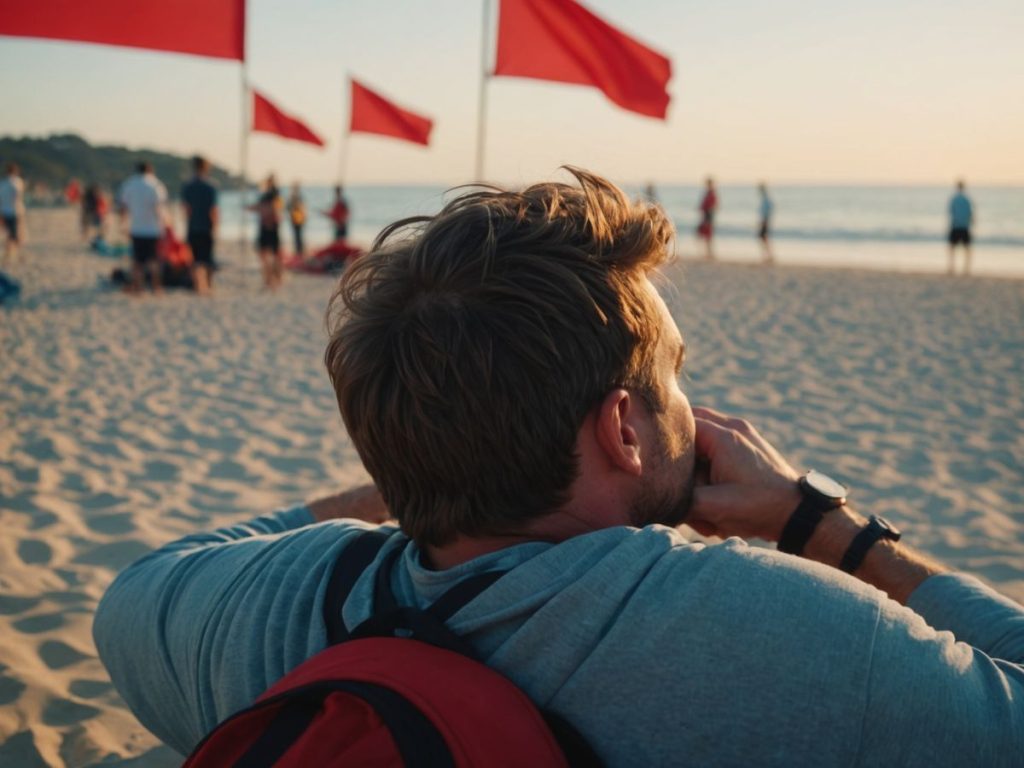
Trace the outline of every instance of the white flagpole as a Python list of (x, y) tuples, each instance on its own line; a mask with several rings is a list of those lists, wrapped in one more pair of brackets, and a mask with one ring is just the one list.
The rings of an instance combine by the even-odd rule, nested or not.
[(478, 105), (477, 148), (476, 146), (475, 180), (481, 183), (484, 179), (485, 165), (486, 121), (487, 102), (486, 104), (487, 86), (490, 77), (489, 68), (489, 48), (488, 43), (490, 35), (490, 0), (483, 0), (483, 21), (481, 43), (481, 74)]

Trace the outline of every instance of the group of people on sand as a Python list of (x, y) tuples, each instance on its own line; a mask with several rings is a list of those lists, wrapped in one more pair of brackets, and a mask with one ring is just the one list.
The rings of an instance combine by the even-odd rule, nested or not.
[[(139, 163), (135, 174), (123, 183), (115, 196), (116, 206), (131, 238), (131, 269), (126, 291), (139, 294), (148, 282), (155, 294), (161, 292), (170, 270), (202, 296), (212, 291), (216, 262), (214, 253), (219, 222), (218, 190), (210, 180), (211, 165), (206, 158), (197, 155), (193, 160), (193, 177), (182, 187), (180, 196), (185, 222), (185, 243), (177, 239), (167, 210), (168, 192), (148, 162)], [(258, 228), (256, 243), (259, 255), (264, 288), (275, 291), (283, 282), (284, 263), (281, 248), (280, 227), (285, 210), (292, 228), (296, 258), (305, 258), (304, 226), (307, 220), (307, 210), (299, 184), (294, 185), (285, 205), (274, 175), (270, 174), (264, 183), (256, 203), (247, 208), (257, 216)], [(83, 238), (89, 239), (94, 250), (110, 251), (103, 240), (107, 208), (106, 197), (98, 186), (90, 185), (81, 197)], [(336, 186), (333, 206), (322, 212), (333, 221), (336, 240), (344, 240), (348, 231), (349, 208), (341, 186)]]
[[(304, 229), (308, 216), (307, 208), (299, 185), (294, 183), (286, 203), (282, 197), (274, 174), (270, 174), (264, 182), (257, 202), (246, 209), (257, 214), (258, 230), (257, 245), (265, 289), (276, 290), (283, 283), (284, 260), (281, 247), (280, 226), (286, 212), (292, 229), (295, 257), (301, 262), (306, 256)], [(331, 208), (321, 212), (334, 223), (334, 243), (347, 239), (350, 210), (341, 184), (334, 187), (334, 200)]]
[[(970, 274), (972, 237), (971, 230), (974, 224), (974, 209), (972, 201), (966, 194), (964, 180), (957, 180), (956, 190), (948, 205), (949, 225), (948, 235), (949, 255), (948, 274), (954, 275), (956, 270), (956, 247), (962, 247), (965, 255), (963, 274)], [(719, 200), (713, 177), (706, 177), (705, 190), (698, 207), (701, 219), (694, 234), (704, 243), (704, 258), (710, 262), (715, 259), (713, 245), (715, 217), (719, 207)], [(774, 264), (774, 255), (771, 244), (772, 221), (775, 205), (764, 182), (760, 182), (757, 187), (759, 196), (757, 237), (761, 244), (762, 264)], [(653, 198), (653, 186), (649, 184), (644, 194), (647, 199)]]
[[(217, 188), (209, 181), (210, 163), (201, 155), (193, 158), (193, 177), (181, 188), (181, 198), (186, 227), (186, 243), (181, 242), (175, 234), (167, 208), (167, 189), (155, 174), (151, 162), (139, 162), (136, 173), (122, 184), (116, 196), (116, 204), (122, 223), (127, 225), (131, 241), (131, 269), (126, 291), (135, 294), (141, 293), (148, 281), (153, 293), (161, 293), (165, 283), (190, 286), (201, 296), (211, 293), (215, 267), (214, 246), (219, 217)], [(83, 233), (97, 222), (102, 228), (102, 217), (97, 216), (92, 208), (85, 208), (88, 190), (83, 199)]]

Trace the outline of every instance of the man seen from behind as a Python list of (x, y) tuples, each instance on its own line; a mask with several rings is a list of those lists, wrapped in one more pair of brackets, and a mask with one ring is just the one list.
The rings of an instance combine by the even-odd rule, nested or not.
[[(819, 472), (800, 473), (749, 423), (707, 408), (692, 408), (679, 382), (687, 346), (656, 286), (675, 234), (661, 207), (630, 200), (609, 181), (572, 168), (575, 183), (465, 192), (436, 215), (393, 224), (344, 276), (331, 304), (326, 362), (346, 428), (375, 484), (216, 531), (188, 536), (144, 557), (118, 577), (99, 606), (94, 627), (97, 648), (118, 689), (142, 723), (177, 750), (188, 753), (207, 732), (325, 645), (324, 593), (333, 565), (361, 534), (380, 523), (390, 538), (338, 611), (350, 629), (371, 615), (374, 580), (383, 562), (396, 558), (390, 584), (401, 604), (424, 606), (469, 576), (498, 570), (506, 573), (447, 621), (487, 664), (514, 680), (539, 706), (572, 722), (607, 765), (1019, 765), (1024, 739), (1024, 609), (970, 577), (953, 574), (913, 552), (881, 518), (866, 519), (845, 504), (845, 489)], [(725, 542), (693, 543), (675, 528), (683, 523)], [(736, 536), (778, 542), (782, 552), (752, 547)]]

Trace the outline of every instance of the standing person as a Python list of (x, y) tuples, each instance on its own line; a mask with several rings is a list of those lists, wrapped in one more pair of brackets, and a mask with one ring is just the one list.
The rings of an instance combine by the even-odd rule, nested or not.
[(306, 206), (299, 185), (297, 181), (293, 186), (288, 201), (287, 206), (293, 234), (295, 252), (300, 258), (304, 256), (303, 228), (307, 217)]
[(347, 238), (350, 210), (341, 185), (334, 187), (335, 199), (332, 208), (328, 211), (323, 212), (334, 222), (334, 234), (335, 240), (343, 240)]
[(118, 194), (118, 205), (122, 221), (127, 217), (130, 221), (129, 231), (132, 242), (132, 279), (128, 290), (136, 294), (143, 289), (144, 274), (148, 272), (154, 294), (162, 291), (160, 275), (161, 267), (158, 259), (157, 246), (162, 235), (166, 220), (165, 206), (167, 197), (166, 189), (153, 173), (153, 165), (148, 162), (140, 162), (136, 168), (136, 174), (123, 183)]
[(98, 184), (90, 183), (86, 188), (81, 199), (81, 225), (83, 239), (88, 242), (97, 238), (102, 241), (104, 233), (105, 216), (107, 212), (107, 200)]
[(19, 246), (24, 241), (24, 182), (20, 174), (20, 167), (15, 163), (11, 162), (6, 165), (6, 175), (0, 182), (0, 212), (7, 235), (4, 252), (4, 264), (12, 261), (17, 254)]
[(771, 220), (774, 209), (774, 203), (768, 193), (765, 182), (761, 182), (758, 187), (760, 198), (759, 213), (760, 221), (758, 233), (758, 237), (761, 242), (763, 259), (763, 263), (771, 265), (774, 261), (774, 256), (772, 252), (770, 241)]
[(257, 243), (265, 288), (275, 290), (281, 285), (283, 278), (283, 268), (280, 250), (280, 241), (279, 228), (283, 203), (274, 175), (270, 173), (264, 184), (263, 191), (256, 204), (249, 208), (257, 213), (259, 228)]
[(181, 195), (184, 206), (187, 225), (187, 240), (193, 256), (192, 267), (193, 284), (197, 293), (206, 296), (212, 289), (212, 280), (215, 267), (214, 246), (219, 219), (218, 196), (217, 189), (209, 182), (210, 163), (206, 158), (197, 155), (193, 159), (194, 178), (182, 188)]
[(70, 205), (74, 205), (79, 204), (82, 192), (80, 183), (77, 178), (71, 178), (65, 186), (64, 194), (66, 202)]
[(971, 250), (972, 236), (971, 229), (975, 220), (972, 202), (965, 192), (965, 182), (961, 179), (956, 182), (956, 191), (950, 200), (949, 209), (950, 228), (948, 238), (949, 252), (948, 275), (955, 275), (955, 250), (958, 245), (962, 245), (965, 252), (964, 275), (969, 275), (971, 267)]
[[(249, 704), (272, 683), (326, 646), (329, 624), (353, 630), (374, 611), (375, 584), (389, 584), (400, 606), (429, 605), (469, 576), (500, 576), (444, 622), (486, 663), (516, 682), (537, 705), (574, 725), (608, 767), (680, 765), (1020, 766), (1024, 745), (1024, 609), (971, 577), (955, 574), (917, 554), (880, 518), (865, 519), (846, 502), (846, 489), (818, 472), (799, 473), (749, 422), (688, 403), (681, 374), (687, 346), (656, 286), (658, 269), (669, 260), (674, 231), (662, 208), (632, 201), (605, 179), (574, 169), (577, 184), (541, 183), (520, 191), (473, 191), (452, 201), (437, 215), (398, 222), (345, 274), (331, 302), (326, 362), (345, 426), (375, 485), (183, 538), (146, 555), (118, 576), (98, 606), (93, 627), (97, 650), (119, 692), (142, 723), (177, 750), (188, 753), (213, 726)], [(385, 547), (371, 563), (362, 566), (349, 548), (393, 514), (400, 522), (375, 528)], [(362, 573), (346, 602), (328, 602), (336, 563)], [(688, 542), (683, 522), (707, 535), (775, 540), (780, 551), (750, 546), (738, 538), (712, 543)]]
[(703, 240), (705, 244), (705, 258), (710, 261), (714, 259), (713, 245), (714, 225), (714, 218), (718, 205), (718, 201), (713, 179), (708, 176), (705, 183), (706, 189), (699, 207), (701, 215), (701, 221), (697, 229), (698, 238)]

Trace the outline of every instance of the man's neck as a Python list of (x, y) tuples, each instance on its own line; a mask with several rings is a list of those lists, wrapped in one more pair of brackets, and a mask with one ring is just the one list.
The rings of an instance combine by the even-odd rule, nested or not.
[(522, 532), (503, 535), (472, 537), (460, 536), (454, 541), (439, 547), (428, 545), (422, 548), (428, 567), (437, 570), (444, 570), (484, 555), (520, 544), (532, 542), (558, 543), (582, 534), (590, 533), (599, 527), (592, 521), (570, 509), (564, 509), (535, 519), (523, 528)]
[(455, 542), (439, 547), (428, 545), (422, 549), (425, 560), (425, 565), (434, 570), (446, 570), (474, 559), (515, 545), (540, 540), (535, 537), (527, 535), (516, 536), (471, 538), (465, 537), (459, 537)]

